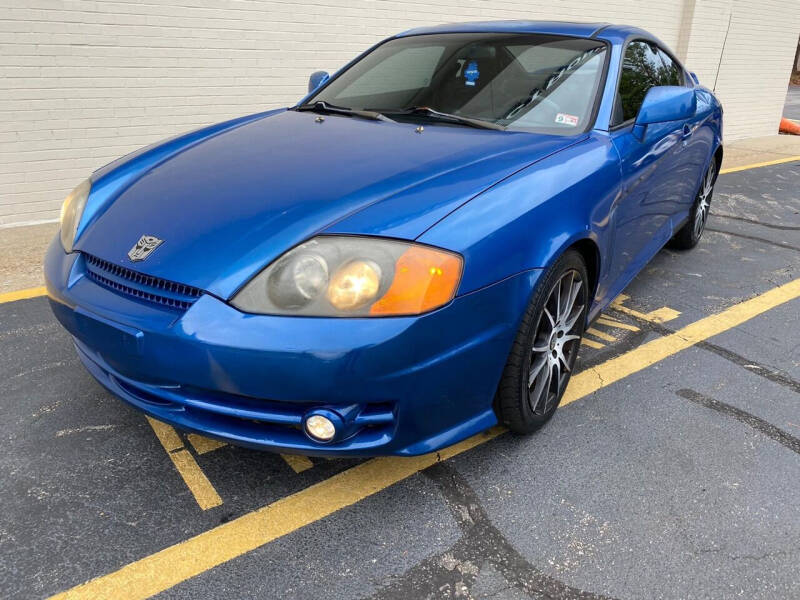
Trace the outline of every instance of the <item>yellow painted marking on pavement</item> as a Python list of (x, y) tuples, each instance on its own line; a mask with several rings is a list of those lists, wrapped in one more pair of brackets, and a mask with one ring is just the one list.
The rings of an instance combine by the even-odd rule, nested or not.
[(195, 434), (188, 434), (187, 437), (192, 446), (199, 455), (202, 455), (225, 446), (227, 446), (227, 443), (216, 440)]
[(190, 452), (184, 448), (168, 454), (202, 510), (207, 510), (223, 504), (223, 501)]
[(597, 342), (588, 338), (584, 338), (581, 342), (582, 345), (585, 345), (592, 348), (599, 349), (600, 349), (606, 346), (605, 345), (599, 342)]
[(166, 590), (179, 583), (244, 554), (362, 500), (440, 461), (445, 460), (483, 443), (504, 432), (504, 428), (496, 427), (439, 452), (408, 458), (395, 457), (372, 459), (294, 494), (126, 566), (117, 571), (90, 581), (58, 595), (53, 598), (146, 598)]
[(682, 328), (672, 334), (655, 339), (619, 356), (573, 376), (561, 402), (562, 406), (579, 399), (623, 378), (642, 370), (682, 350), (741, 324), (781, 304), (800, 297), (800, 278), (748, 300), (737, 304), (720, 313), (708, 316)]
[(610, 335), (591, 327), (586, 329), (586, 333), (590, 334), (605, 341), (612, 342), (616, 341), (616, 338)]
[(0, 304), (10, 302), (42, 296), (46, 294), (46, 287), (36, 287), (32, 288), (24, 289), (0, 294)]
[(656, 323), (663, 323), (674, 319), (681, 315), (680, 311), (675, 310), (667, 307), (663, 307), (656, 310), (646, 313), (650, 320)]
[(666, 307), (659, 308), (648, 313), (644, 313), (625, 307), (622, 303), (629, 299), (629, 295), (621, 294), (611, 303), (611, 308), (615, 309), (621, 312), (642, 320), (657, 323), (663, 323), (674, 319), (681, 314), (679, 311)]
[[(103, 598), (110, 597), (147, 598), (336, 512), (405, 479), (440, 460), (445, 460), (481, 444), (503, 433), (503, 428), (495, 427), (440, 452), (411, 458), (380, 458), (370, 460), (310, 487), (196, 536), (129, 564), (112, 573), (96, 578), (57, 595), (53, 598)], [(567, 405), (697, 343), (737, 326), (754, 317), (800, 296), (800, 278), (784, 285), (691, 324), (670, 335), (659, 338), (574, 376), (561, 403)]]
[(608, 317), (601, 317), (596, 320), (596, 323), (604, 325), (609, 327), (628, 330), (631, 331), (639, 331), (640, 329), (635, 326), (630, 324), (617, 321)]
[(166, 452), (202, 510), (206, 510), (221, 505), (223, 501), (190, 452), (184, 448), (181, 438), (171, 426), (147, 416), (147, 419)]
[(183, 442), (173, 427), (155, 419), (147, 415), (146, 418), (165, 450), (169, 453), (183, 448)]
[(313, 467), (314, 465), (312, 461), (306, 456), (298, 455), (280, 454), (283, 459), (297, 474)]
[(728, 168), (719, 170), (721, 175), (746, 170), (780, 164), (797, 161), (800, 161), (800, 155), (767, 161), (750, 164), (737, 167)]

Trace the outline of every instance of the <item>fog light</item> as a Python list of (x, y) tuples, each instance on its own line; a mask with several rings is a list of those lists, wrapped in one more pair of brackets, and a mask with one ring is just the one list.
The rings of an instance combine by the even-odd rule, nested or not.
[(331, 420), (324, 416), (316, 414), (309, 417), (305, 420), (305, 428), (308, 435), (317, 440), (326, 442), (332, 440), (336, 433), (336, 429), (334, 424)]

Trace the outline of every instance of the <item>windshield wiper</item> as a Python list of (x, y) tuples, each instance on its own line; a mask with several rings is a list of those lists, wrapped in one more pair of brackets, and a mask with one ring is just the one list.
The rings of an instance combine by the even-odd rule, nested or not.
[(502, 125), (488, 121), (447, 113), (441, 112), (426, 106), (417, 106), (407, 109), (391, 109), (381, 110), (385, 113), (395, 115), (423, 115), (441, 121), (456, 123), (479, 128), (505, 131), (506, 127)]
[(367, 110), (362, 110), (339, 106), (328, 103), (324, 101), (318, 101), (311, 104), (307, 104), (296, 107), (294, 110), (299, 111), (309, 111), (316, 112), (333, 113), (357, 116), (373, 120), (377, 120), (391, 122), (395, 121), (377, 111)]

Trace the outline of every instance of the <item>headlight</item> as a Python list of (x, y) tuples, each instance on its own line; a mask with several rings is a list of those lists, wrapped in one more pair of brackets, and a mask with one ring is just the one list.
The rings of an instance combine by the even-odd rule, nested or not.
[(78, 225), (86, 205), (87, 199), (91, 189), (91, 182), (87, 179), (76, 187), (67, 197), (64, 201), (62, 205), (60, 217), (60, 237), (63, 248), (67, 253), (71, 253)]
[(462, 272), (462, 259), (458, 254), (418, 244), (377, 238), (341, 236), (319, 236), (287, 252), (250, 281), (231, 301), (235, 307), (247, 313), (316, 316), (371, 316), (414, 315), (430, 311), (447, 303), (454, 297)]

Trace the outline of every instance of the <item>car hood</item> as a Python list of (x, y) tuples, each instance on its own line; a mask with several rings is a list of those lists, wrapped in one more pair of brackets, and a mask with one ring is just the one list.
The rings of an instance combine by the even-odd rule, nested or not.
[[(419, 129), (413, 124), (372, 121), (354, 117), (283, 111), (243, 120), (179, 138), (117, 162), (95, 174), (88, 209), (91, 213), (75, 244), (76, 249), (148, 274), (203, 289), (227, 299), (255, 274), (288, 249), (319, 232), (380, 235), (413, 240), (470, 198), (520, 169), (582, 139), (431, 124)], [(132, 263), (126, 255), (142, 235), (156, 236), (164, 241), (145, 261)]]

